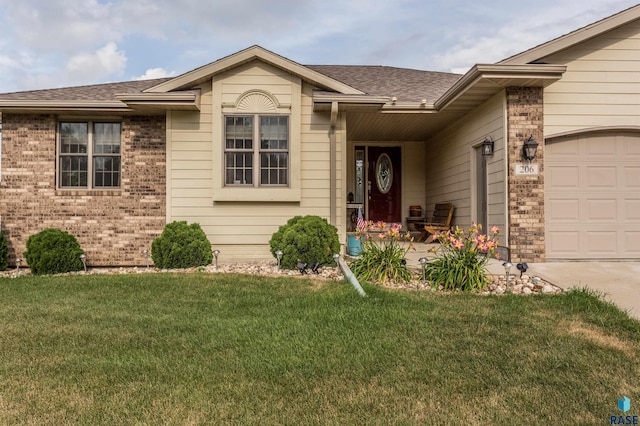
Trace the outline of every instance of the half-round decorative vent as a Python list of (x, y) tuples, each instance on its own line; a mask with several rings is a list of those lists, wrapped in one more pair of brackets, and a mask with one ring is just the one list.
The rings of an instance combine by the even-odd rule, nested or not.
[(276, 102), (271, 97), (264, 93), (260, 92), (251, 92), (243, 95), (237, 104), (237, 110), (245, 112), (275, 112), (277, 107)]

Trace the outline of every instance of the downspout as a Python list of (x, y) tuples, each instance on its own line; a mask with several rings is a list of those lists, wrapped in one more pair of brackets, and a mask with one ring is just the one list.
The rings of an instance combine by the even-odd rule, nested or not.
[(329, 221), (331, 225), (337, 226), (336, 221), (337, 221), (336, 217), (337, 201), (336, 197), (337, 191), (336, 175), (337, 169), (336, 163), (337, 158), (336, 143), (336, 130), (338, 115), (338, 101), (333, 101), (331, 105), (331, 114), (329, 135), (330, 141), (330, 199), (329, 206), (330, 210)]

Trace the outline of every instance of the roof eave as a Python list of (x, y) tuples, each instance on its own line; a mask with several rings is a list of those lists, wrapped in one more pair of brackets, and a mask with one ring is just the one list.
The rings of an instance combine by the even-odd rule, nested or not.
[(457, 82), (435, 102), (435, 109), (442, 110), (473, 88), (483, 84), (487, 87), (486, 91), (487, 95), (492, 95), (504, 88), (513, 86), (526, 87), (545, 87), (560, 79), (566, 70), (566, 66), (560, 65), (536, 64), (528, 65), (478, 64), (473, 67)]
[(111, 112), (130, 112), (134, 111), (130, 107), (123, 103), (118, 101), (65, 101), (29, 100), (0, 100), (0, 111), (41, 112), (78, 111)]
[(149, 93), (123, 94), (116, 94), (115, 97), (122, 102), (134, 109), (146, 108), (150, 108), (162, 110), (177, 110), (200, 111), (200, 94), (198, 90), (194, 92)]

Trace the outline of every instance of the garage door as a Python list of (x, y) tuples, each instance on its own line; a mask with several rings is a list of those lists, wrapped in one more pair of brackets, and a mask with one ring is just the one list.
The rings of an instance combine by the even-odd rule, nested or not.
[(640, 133), (613, 133), (595, 133), (547, 140), (545, 144), (545, 230), (547, 259), (640, 259)]

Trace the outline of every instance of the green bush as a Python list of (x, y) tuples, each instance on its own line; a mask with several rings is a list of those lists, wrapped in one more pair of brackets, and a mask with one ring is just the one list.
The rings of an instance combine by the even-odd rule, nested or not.
[(8, 266), (8, 244), (5, 235), (0, 233), (0, 271), (4, 271), (7, 270)]
[(290, 219), (273, 234), (270, 242), (271, 252), (275, 258), (277, 250), (282, 250), (283, 254), (281, 266), (286, 269), (294, 269), (298, 262), (311, 264), (317, 262), (321, 265), (334, 263), (333, 254), (339, 252), (340, 245), (336, 227), (329, 224), (323, 217), (311, 216), (296, 216)]
[(213, 256), (210, 243), (200, 225), (195, 223), (189, 225), (184, 221), (175, 221), (166, 225), (161, 235), (152, 242), (151, 253), (153, 261), (156, 267), (164, 269), (188, 268), (207, 265), (211, 263)]
[(80, 256), (83, 252), (78, 242), (74, 236), (64, 231), (52, 228), (48, 228), (36, 234), (30, 236), (27, 241), (24, 255), (31, 272), (36, 275), (63, 273), (83, 270), (83, 265)]
[(455, 232), (440, 233), (436, 237), (441, 246), (433, 251), (439, 254), (435, 259), (426, 264), (425, 277), (435, 288), (441, 286), (446, 290), (478, 291), (483, 289), (491, 282), (487, 275), (486, 266), (490, 257), (496, 256), (495, 250), (498, 246), (497, 235), (500, 231), (496, 226), (492, 227), (492, 236), (481, 234), (482, 226), (474, 224), (466, 233), (456, 227)]
[[(415, 250), (412, 243), (413, 239), (409, 233), (401, 234), (401, 225), (396, 223), (389, 225), (383, 222), (367, 222), (365, 226), (358, 229), (362, 248), (362, 254), (350, 264), (350, 268), (358, 279), (383, 284), (390, 282), (395, 283), (411, 281), (412, 274), (407, 266), (406, 255), (409, 250)], [(405, 241), (409, 243), (402, 245), (400, 241)]]

